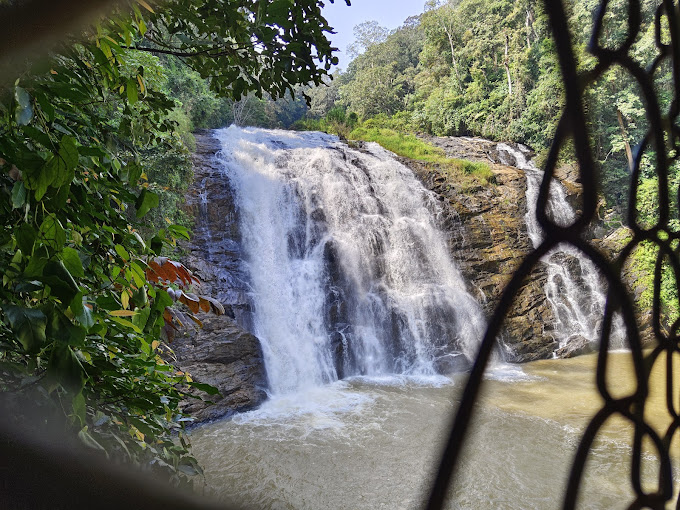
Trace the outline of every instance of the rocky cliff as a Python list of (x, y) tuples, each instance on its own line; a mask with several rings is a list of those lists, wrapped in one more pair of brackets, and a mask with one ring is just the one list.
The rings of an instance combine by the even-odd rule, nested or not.
[(193, 379), (219, 388), (220, 394), (212, 398), (213, 406), (198, 400), (187, 401), (185, 409), (199, 421), (216, 419), (232, 413), (254, 408), (266, 399), (266, 376), (259, 340), (240, 326), (248, 317), (247, 281), (241, 263), (237, 214), (231, 195), (219, 167), (215, 162), (215, 155), (220, 149), (219, 144), (208, 132), (196, 134), (197, 147), (194, 156), (194, 180), (187, 193), (185, 210), (194, 218), (192, 241), (183, 247), (187, 253), (182, 261), (202, 282), (200, 293), (217, 298), (225, 307), (226, 315), (217, 317), (204, 314), (198, 315), (204, 327), (178, 335), (172, 345), (179, 366), (191, 374)]
[[(527, 183), (524, 171), (502, 163), (507, 155), (498, 152), (496, 143), (480, 139), (426, 136), (426, 141), (444, 150), (449, 157), (486, 162), (495, 174), (495, 185), (464, 189), (460, 183), (440, 169), (410, 161), (402, 161), (413, 169), (427, 187), (439, 195), (450, 218), (451, 250), (472, 288), (477, 290), (487, 313), (492, 314), (506, 283), (524, 258), (532, 249), (524, 217), (527, 209), (526, 189)], [(552, 357), (566, 358), (594, 351), (595, 346), (582, 337), (573, 339), (567, 346), (557, 349), (558, 345), (554, 338), (555, 316), (546, 296), (546, 263), (539, 263), (532, 273), (526, 276), (521, 291), (515, 298), (514, 305), (506, 318), (502, 344), (506, 347), (505, 356), (509, 361), (522, 362)], [(587, 233), (593, 244), (611, 261), (615, 259), (629, 236), (628, 228), (622, 227), (614, 231), (607, 230), (596, 220)], [(568, 201), (575, 211), (580, 211), (582, 188), (578, 181), (578, 168), (567, 163), (556, 170), (556, 176), (565, 188)], [(579, 266), (573, 255), (561, 253), (552, 255), (551, 260), (563, 266), (574, 282), (584, 287), (589, 284), (583, 281)], [(621, 278), (636, 302), (642, 291), (640, 275), (628, 260), (621, 271)], [(637, 319), (643, 343), (650, 344), (653, 339), (650, 314), (648, 310), (636, 309)], [(455, 228), (456, 222), (461, 224), (463, 228)]]
[[(494, 143), (483, 140), (451, 137), (429, 137), (427, 141), (445, 150), (449, 157), (486, 162), (495, 175), (495, 184), (485, 186), (462, 184), (459, 179), (433, 166), (406, 160), (401, 160), (410, 167), (427, 187), (439, 196), (448, 218), (444, 225), (450, 233), (451, 251), (463, 274), (483, 306), (487, 315), (491, 314), (497, 305), (504, 287), (532, 248), (524, 217), (527, 209), (526, 190), (526, 176), (522, 170), (502, 164)], [(558, 344), (552, 333), (555, 317), (545, 295), (546, 267), (542, 263), (525, 278), (520, 293), (516, 296), (514, 305), (506, 318), (502, 342), (505, 358), (516, 363), (551, 357)]]
[[(199, 133), (197, 137), (193, 183), (187, 198), (187, 210), (195, 219), (193, 241), (186, 246), (188, 253), (183, 261), (204, 282), (201, 292), (221, 300), (228, 312), (224, 317), (202, 317), (205, 327), (178, 340), (174, 347), (180, 366), (190, 372), (197, 380), (217, 386), (221, 393), (215, 405), (208, 407), (196, 400), (186, 407), (201, 420), (214, 419), (234, 411), (252, 408), (265, 400), (266, 377), (259, 340), (236, 324), (249, 328), (248, 277), (243, 267), (237, 212), (228, 184), (215, 159), (220, 146), (210, 133)], [(450, 249), (472, 292), (478, 299), (487, 315), (493, 313), (505, 286), (532, 248), (525, 221), (527, 180), (525, 172), (508, 164), (507, 157), (498, 153), (495, 143), (475, 138), (428, 138), (431, 143), (444, 149), (450, 157), (487, 162), (494, 174), (494, 184), (477, 186), (437, 166), (401, 159), (438, 198), (442, 207), (442, 226), (450, 233), (449, 242)], [(558, 356), (567, 357), (587, 351), (593, 347), (576, 341), (571, 349), (558, 349), (555, 331), (556, 317), (546, 295), (547, 265), (541, 263), (526, 277), (506, 319), (500, 344), (508, 361), (521, 362)], [(581, 190), (572, 167), (564, 167), (558, 173), (573, 207), (577, 209)], [(574, 256), (563, 254), (564, 260), (558, 262), (570, 270)], [(602, 242), (602, 249), (611, 254), (615, 244)]]

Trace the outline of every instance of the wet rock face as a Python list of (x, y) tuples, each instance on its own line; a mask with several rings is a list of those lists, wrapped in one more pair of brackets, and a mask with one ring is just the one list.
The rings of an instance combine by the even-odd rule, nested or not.
[[(426, 141), (442, 148), (448, 156), (486, 162), (495, 174), (497, 184), (484, 188), (464, 190), (444, 173), (417, 163), (405, 161), (416, 173), (430, 190), (438, 194), (449, 216), (444, 225), (451, 234), (451, 250), (470, 286), (471, 291), (477, 290), (487, 314), (493, 314), (505, 286), (524, 258), (532, 249), (524, 220), (526, 209), (526, 178), (523, 172), (510, 166), (517, 163), (508, 159), (508, 152), (499, 153), (494, 142), (474, 138), (458, 137), (427, 137)], [(554, 334), (556, 318), (545, 294), (547, 276), (546, 265), (540, 262), (531, 273), (525, 277), (522, 287), (505, 319), (502, 350), (508, 361), (521, 362), (553, 357), (567, 358), (591, 352), (598, 347), (583, 337), (569, 338), (560, 349)], [(586, 233), (594, 245), (612, 261), (616, 258), (627, 241), (628, 231), (623, 227), (613, 232), (607, 232), (599, 222), (594, 222)], [(554, 171), (567, 193), (567, 199), (577, 214), (582, 208), (582, 192), (577, 165), (563, 165)], [(642, 291), (641, 276), (632, 266), (630, 256), (621, 270), (621, 278), (636, 303)], [(563, 253), (553, 255), (551, 261), (563, 265), (574, 282), (585, 288), (587, 284), (574, 257)], [(653, 340), (650, 311), (636, 308), (636, 318), (643, 344), (650, 345)], [(590, 303), (583, 301), (578, 305), (588, 310)]]
[[(533, 250), (525, 222), (527, 185), (524, 171), (502, 164), (494, 142), (479, 139), (448, 137), (427, 137), (426, 141), (444, 149), (448, 156), (487, 163), (494, 173), (496, 184), (465, 189), (451, 176), (429, 165), (403, 160), (430, 190), (439, 195), (444, 211), (443, 225), (450, 234), (450, 249), (469, 286), (469, 290), (481, 303), (487, 316), (491, 315), (499, 303), (503, 290), (529, 252)], [(554, 314), (544, 292), (547, 278), (546, 266), (540, 262), (535, 269), (524, 278), (521, 289), (505, 319), (501, 350), (506, 360), (513, 362), (523, 362), (552, 357), (558, 343), (552, 334), (555, 322)]]
[(215, 156), (221, 145), (207, 132), (196, 135), (197, 148), (194, 157), (194, 181), (187, 193), (185, 209), (194, 219), (192, 241), (182, 246), (187, 253), (181, 260), (202, 282), (199, 292), (217, 299), (223, 304), (227, 313), (220, 317), (204, 314), (198, 315), (205, 327), (179, 334), (171, 345), (177, 358), (177, 365), (196, 381), (216, 386), (222, 395), (201, 397), (214, 401), (214, 406), (193, 398), (185, 402), (184, 409), (200, 422), (216, 419), (256, 407), (266, 399), (267, 381), (260, 341), (238, 324), (248, 325), (250, 307), (247, 295), (247, 277), (241, 263), (242, 256), (237, 212), (233, 199)]
[(585, 338), (581, 336), (578, 336), (574, 338), (570, 338), (566, 344), (557, 350), (555, 354), (559, 358), (569, 358), (594, 352), (596, 350), (596, 346), (595, 346)]
[[(632, 257), (628, 257), (621, 268), (620, 275), (622, 281), (627, 288), (634, 304), (635, 317), (639, 331), (642, 344), (651, 347), (656, 343), (651, 309), (643, 309), (639, 304), (643, 293), (646, 289), (649, 281), (649, 275), (641, 274), (640, 269), (635, 267)], [(615, 260), (620, 254), (625, 245), (630, 241), (632, 233), (627, 227), (623, 226), (594, 241), (595, 246), (610, 260)]]
[(201, 393), (201, 397), (214, 404), (192, 398), (186, 401), (182, 408), (199, 422), (209, 421), (254, 408), (267, 398), (266, 392), (267, 382), (259, 339), (237, 326), (230, 317), (202, 315), (203, 328), (191, 331), (187, 335), (176, 338), (172, 345), (180, 368), (189, 373), (195, 381), (212, 385), (219, 390), (220, 395), (208, 396)]
[(194, 169), (194, 181), (187, 192), (185, 210), (194, 220), (192, 241), (183, 246), (188, 253), (183, 257), (183, 261), (202, 282), (201, 292), (216, 298), (223, 303), (229, 315), (241, 324), (248, 324), (250, 306), (247, 294), (247, 276), (241, 262), (242, 258), (238, 220), (238, 213), (225, 177), (215, 156), (220, 149), (218, 141), (211, 136), (209, 132), (196, 133), (196, 150), (193, 157)]

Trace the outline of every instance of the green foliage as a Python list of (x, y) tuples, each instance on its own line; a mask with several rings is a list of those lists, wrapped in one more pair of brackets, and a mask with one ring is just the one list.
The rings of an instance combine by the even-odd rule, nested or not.
[(261, 99), (266, 92), (275, 99), (284, 97), (287, 92), (294, 93), (295, 85), (308, 83), (321, 84), (331, 66), (338, 62), (324, 33), (332, 30), (321, 13), (321, 2), (312, 0), (299, 1), (281, 0), (253, 3), (231, 0), (187, 0), (180, 2), (169, 2), (150, 14), (144, 38), (135, 43), (134, 47), (159, 54), (168, 54), (186, 59), (186, 63), (203, 77), (210, 77), (210, 88), (219, 94), (227, 95), (237, 100), (251, 92)]
[(494, 182), (494, 174), (486, 163), (478, 163), (447, 157), (442, 149), (433, 146), (411, 135), (398, 132), (391, 129), (378, 127), (379, 120), (371, 119), (350, 133), (350, 139), (372, 142), (376, 142), (386, 149), (398, 155), (414, 160), (434, 164), (457, 176), (468, 175), (475, 179), (479, 184), (486, 185)]
[(345, 140), (350, 137), (350, 133), (358, 123), (358, 118), (355, 112), (347, 112), (341, 107), (336, 106), (329, 111), (322, 119), (306, 119), (295, 122), (292, 127), (299, 130), (310, 130), (321, 131), (332, 134), (338, 135), (341, 139)]
[(340, 86), (339, 91), (342, 104), (348, 109), (357, 113), (359, 117), (365, 119), (381, 113), (391, 115), (405, 108), (409, 97), (415, 90), (413, 79), (422, 45), (422, 39), (419, 26), (416, 22), (408, 22), (400, 29), (389, 35), (383, 42), (379, 42), (383, 37), (373, 38), (371, 44), (362, 41), (361, 45), (366, 47), (366, 51), (360, 55), (350, 64), (344, 84)]
[[(317, 1), (276, 1), (254, 5), (234, 0), (168, 2), (154, 12), (143, 3), (130, 2), (129, 9), (91, 29), (89, 39), (65, 43), (31, 74), (23, 74), (10, 89), (0, 91), (0, 269), (0, 397), (10, 407), (5, 411), (33, 433), (64, 425), (87, 446), (167, 474), (176, 484), (199, 471), (182, 430), (187, 418), (180, 413), (181, 387), (186, 384), (212, 392), (166, 362), (169, 349), (163, 342), (164, 312), (173, 303), (163, 282), (147, 278), (149, 266), (164, 245), (189, 236), (184, 225), (170, 225), (159, 231), (157, 226), (182, 218), (175, 206), (190, 172), (185, 142), (192, 122), (199, 119), (199, 106), (186, 107), (181, 85), (169, 96), (177, 75), (198, 89), (208, 84), (213, 93), (231, 94), (233, 102), (248, 94), (283, 97), (299, 84), (321, 81), (334, 59), (323, 31), (328, 29)], [(198, 75), (177, 70), (156, 55), (179, 54)]]
[[(639, 297), (636, 302), (636, 306), (641, 310), (652, 310), (654, 295), (654, 278), (659, 249), (655, 244), (644, 242), (636, 247), (631, 256), (631, 263), (636, 276), (635, 290)], [(664, 328), (670, 332), (673, 324), (680, 318), (680, 305), (678, 289), (678, 282), (668, 261), (664, 260), (662, 264), (660, 288), (661, 321)]]
[[(555, 47), (541, 2), (534, 0), (428, 0), (423, 16), (407, 20), (403, 26), (387, 35), (372, 22), (357, 27), (357, 46), (364, 50), (351, 62), (346, 72), (337, 76), (332, 85), (310, 93), (317, 101), (310, 117), (319, 118), (337, 105), (356, 112), (361, 120), (385, 116), (403, 121), (399, 127), (389, 125), (399, 131), (422, 132), (438, 135), (474, 135), (496, 140), (521, 142), (535, 148), (541, 160), (550, 146), (564, 105), (564, 93)], [(596, 161), (600, 169), (601, 187), (609, 208), (620, 208), (626, 199), (625, 185), (628, 175), (628, 149), (641, 140), (648, 126), (640, 92), (632, 76), (620, 68), (614, 68), (602, 76), (585, 91), (586, 112)], [(574, 36), (572, 41), (580, 69), (587, 72), (595, 63), (586, 50), (592, 28), (592, 15), (598, 3), (591, 0), (568, 2), (567, 16)], [(632, 48), (632, 57), (644, 68), (649, 67), (657, 50), (654, 37), (654, 16), (658, 1), (642, 0), (642, 31)], [(600, 44), (613, 49), (625, 39), (628, 29), (627, 1), (611, 0), (608, 4)], [(659, 65), (654, 84), (663, 109), (669, 109), (673, 97), (672, 72), (669, 62)], [(652, 164), (644, 163), (644, 178), (652, 177)], [(573, 154), (566, 149), (561, 153), (565, 160), (573, 159)], [(653, 161), (654, 153), (647, 151), (645, 162)], [(322, 121), (316, 128), (328, 129)]]

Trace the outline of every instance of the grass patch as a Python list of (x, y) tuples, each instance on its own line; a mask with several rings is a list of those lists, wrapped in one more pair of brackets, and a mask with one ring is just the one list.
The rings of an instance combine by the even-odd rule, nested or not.
[(371, 126), (370, 121), (355, 129), (349, 135), (348, 139), (370, 142), (376, 142), (384, 148), (400, 156), (415, 160), (434, 164), (444, 169), (454, 177), (465, 175), (470, 176), (480, 184), (485, 185), (495, 182), (495, 177), (489, 166), (482, 162), (475, 162), (447, 157), (443, 150), (425, 142), (412, 135), (403, 133), (390, 129)]

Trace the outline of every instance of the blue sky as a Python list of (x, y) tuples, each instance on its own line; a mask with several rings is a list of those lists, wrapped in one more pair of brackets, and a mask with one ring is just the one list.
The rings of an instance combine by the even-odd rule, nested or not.
[(353, 27), (365, 21), (374, 20), (383, 26), (392, 29), (399, 27), (405, 19), (412, 15), (416, 15), (423, 12), (425, 0), (351, 0), (352, 5), (348, 7), (344, 0), (335, 0), (334, 5), (327, 0), (322, 12), (331, 26), (335, 28), (336, 34), (329, 36), (334, 46), (338, 47), (340, 51), (337, 55), (340, 60), (339, 68), (346, 69), (349, 61), (345, 52), (346, 48), (353, 40)]

